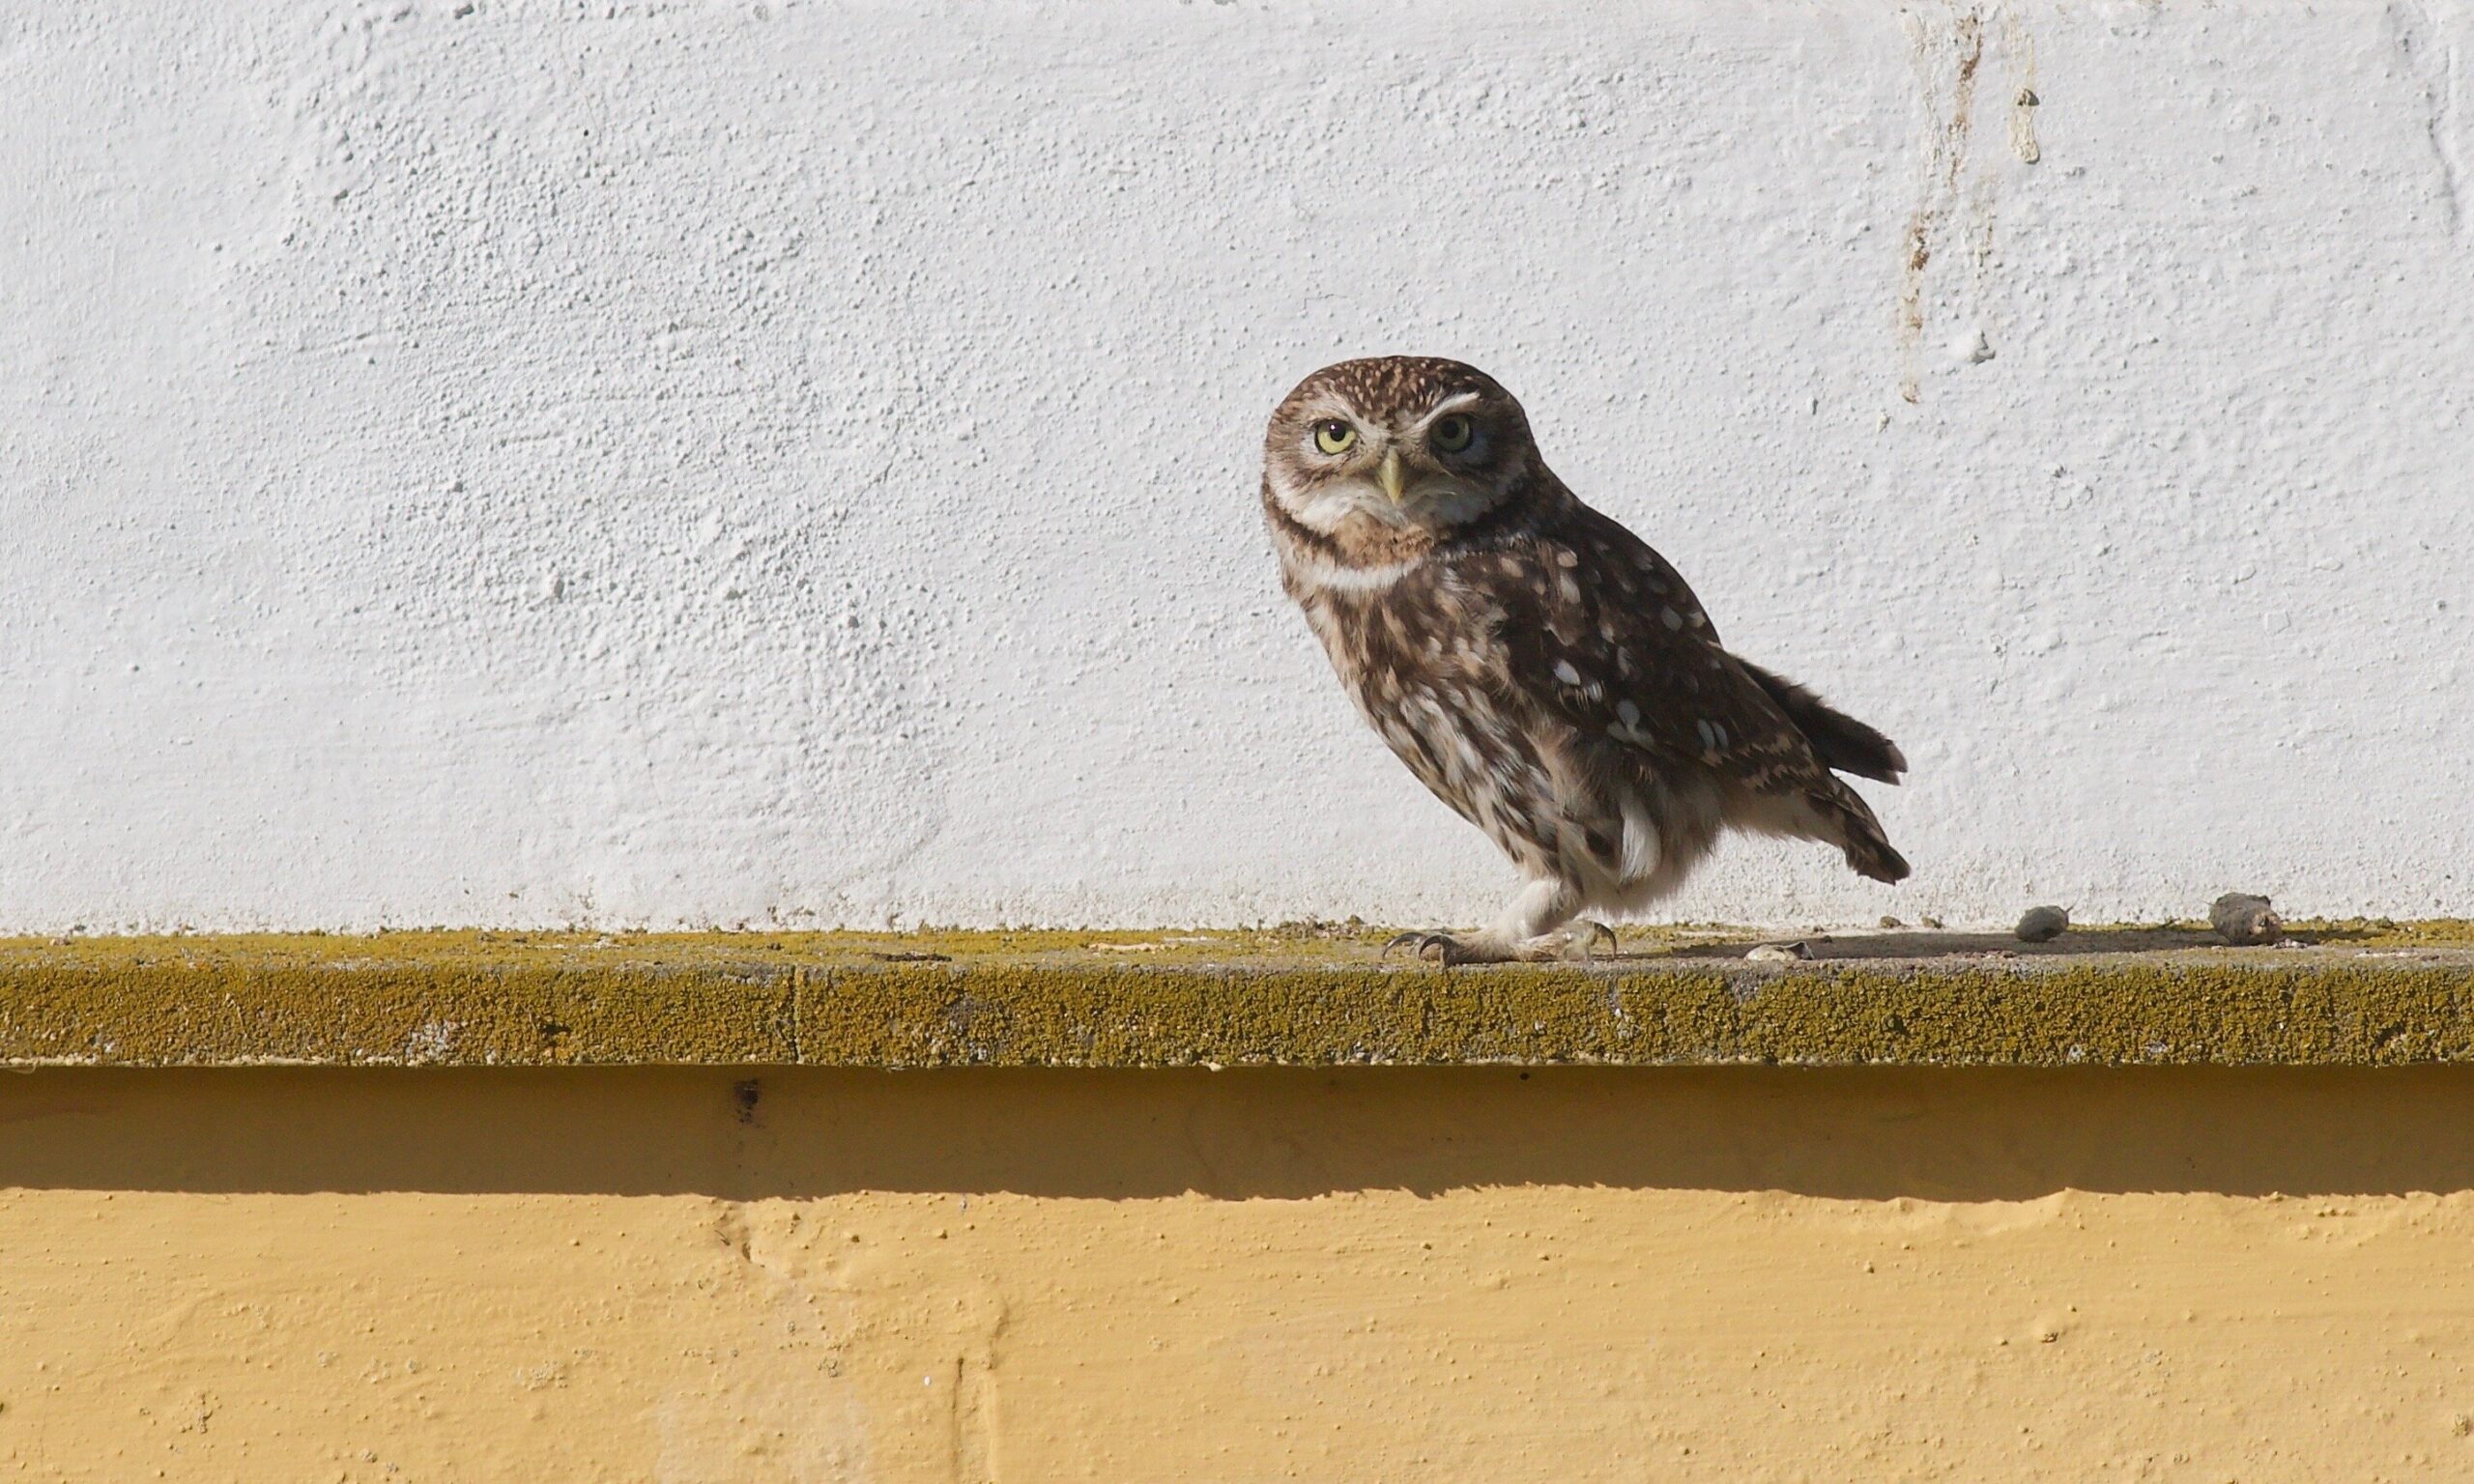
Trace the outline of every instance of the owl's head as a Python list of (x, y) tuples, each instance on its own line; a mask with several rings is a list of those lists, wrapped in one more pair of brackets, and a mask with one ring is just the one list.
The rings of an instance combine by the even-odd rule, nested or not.
[(1442, 358), (1391, 357), (1342, 361), (1314, 372), (1288, 394), (1271, 418), (1266, 439), (1266, 491), (1281, 511), (1311, 530), (1337, 536), (1354, 525), (1369, 534), (1420, 532), (1439, 538), (1486, 515), (1527, 487), (1537, 457), (1527, 419), (1518, 402), (1491, 378), (1468, 364)]

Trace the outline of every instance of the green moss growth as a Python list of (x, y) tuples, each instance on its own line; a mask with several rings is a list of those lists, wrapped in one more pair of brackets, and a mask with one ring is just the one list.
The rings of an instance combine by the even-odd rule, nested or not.
[(1994, 934), (1896, 934), (1815, 940), (1820, 959), (1778, 968), (1742, 963), (1743, 936), (1699, 928), (1629, 932), (1625, 956), (1590, 964), (1446, 970), (1379, 956), (1388, 932), (1346, 924), (1239, 932), (1016, 932), (624, 934), (430, 932), (0, 940), (0, 1062), (157, 1066), (295, 1062), (334, 1065), (799, 1064), (867, 1067), (1306, 1065), (1515, 1063), (1761, 1063), (2050, 1066), (2202, 1063), (2378, 1065), (2474, 1058), (2474, 937), (2465, 925), (2305, 925), (2316, 948), (2231, 950), (2182, 927), (2090, 929), (2032, 949)]

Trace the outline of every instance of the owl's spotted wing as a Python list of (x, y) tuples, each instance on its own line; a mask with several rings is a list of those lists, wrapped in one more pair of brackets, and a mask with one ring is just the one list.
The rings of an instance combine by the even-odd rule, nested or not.
[(1505, 574), (1505, 637), (1511, 671), (1533, 699), (1585, 731), (1641, 750), (1664, 769), (1712, 772), (1758, 793), (1805, 788), (1827, 777), (1805, 737), (1755, 676), (1720, 647), (1714, 629), (1687, 585), (1666, 561), (1621, 525), (1576, 502), (1567, 518), (1546, 524), (1533, 535), (1517, 579)]

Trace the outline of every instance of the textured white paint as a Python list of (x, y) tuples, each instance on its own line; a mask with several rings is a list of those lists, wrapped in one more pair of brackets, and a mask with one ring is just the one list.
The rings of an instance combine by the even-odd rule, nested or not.
[(1510, 5), (449, 3), (123, 3), (0, 14), (0, 927), (964, 921), (1485, 920), (1511, 883), (1490, 845), (1424, 794), (1354, 717), (1276, 584), (1253, 503), (1260, 419), (1297, 375), (1339, 355), (1408, 349), (1467, 357), (1523, 395), (1555, 467), (1682, 565), (1733, 644), (1888, 728), (1916, 764), (1909, 788), (1869, 788), (1916, 878), (1880, 889), (1817, 848), (1738, 842), (1674, 910), (1728, 920), (2006, 919), (2035, 899), (2091, 918), (2196, 913), (2228, 887), (2267, 892), (2292, 912), (2474, 913), (2468, 654), (2474, 647), (2474, 15), (2465, 5)]

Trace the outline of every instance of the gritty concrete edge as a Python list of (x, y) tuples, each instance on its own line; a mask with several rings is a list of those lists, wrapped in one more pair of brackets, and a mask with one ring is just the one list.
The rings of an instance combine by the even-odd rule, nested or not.
[(202, 938), (153, 952), (83, 943), (0, 950), (0, 1066), (54, 1067), (796, 1065), (851, 1068), (1464, 1065), (2370, 1066), (2474, 1061), (2474, 956), (2463, 952), (2333, 958), (2223, 953), (2038, 959), (1838, 960), (1761, 968), (1727, 959), (1449, 970), (1361, 961), (1102, 962), (1090, 958), (865, 961), (769, 958), (728, 935), (563, 956), (512, 949), (406, 950), (400, 939), (390, 952), (369, 951), (368, 940), (330, 939), (313, 951)]

